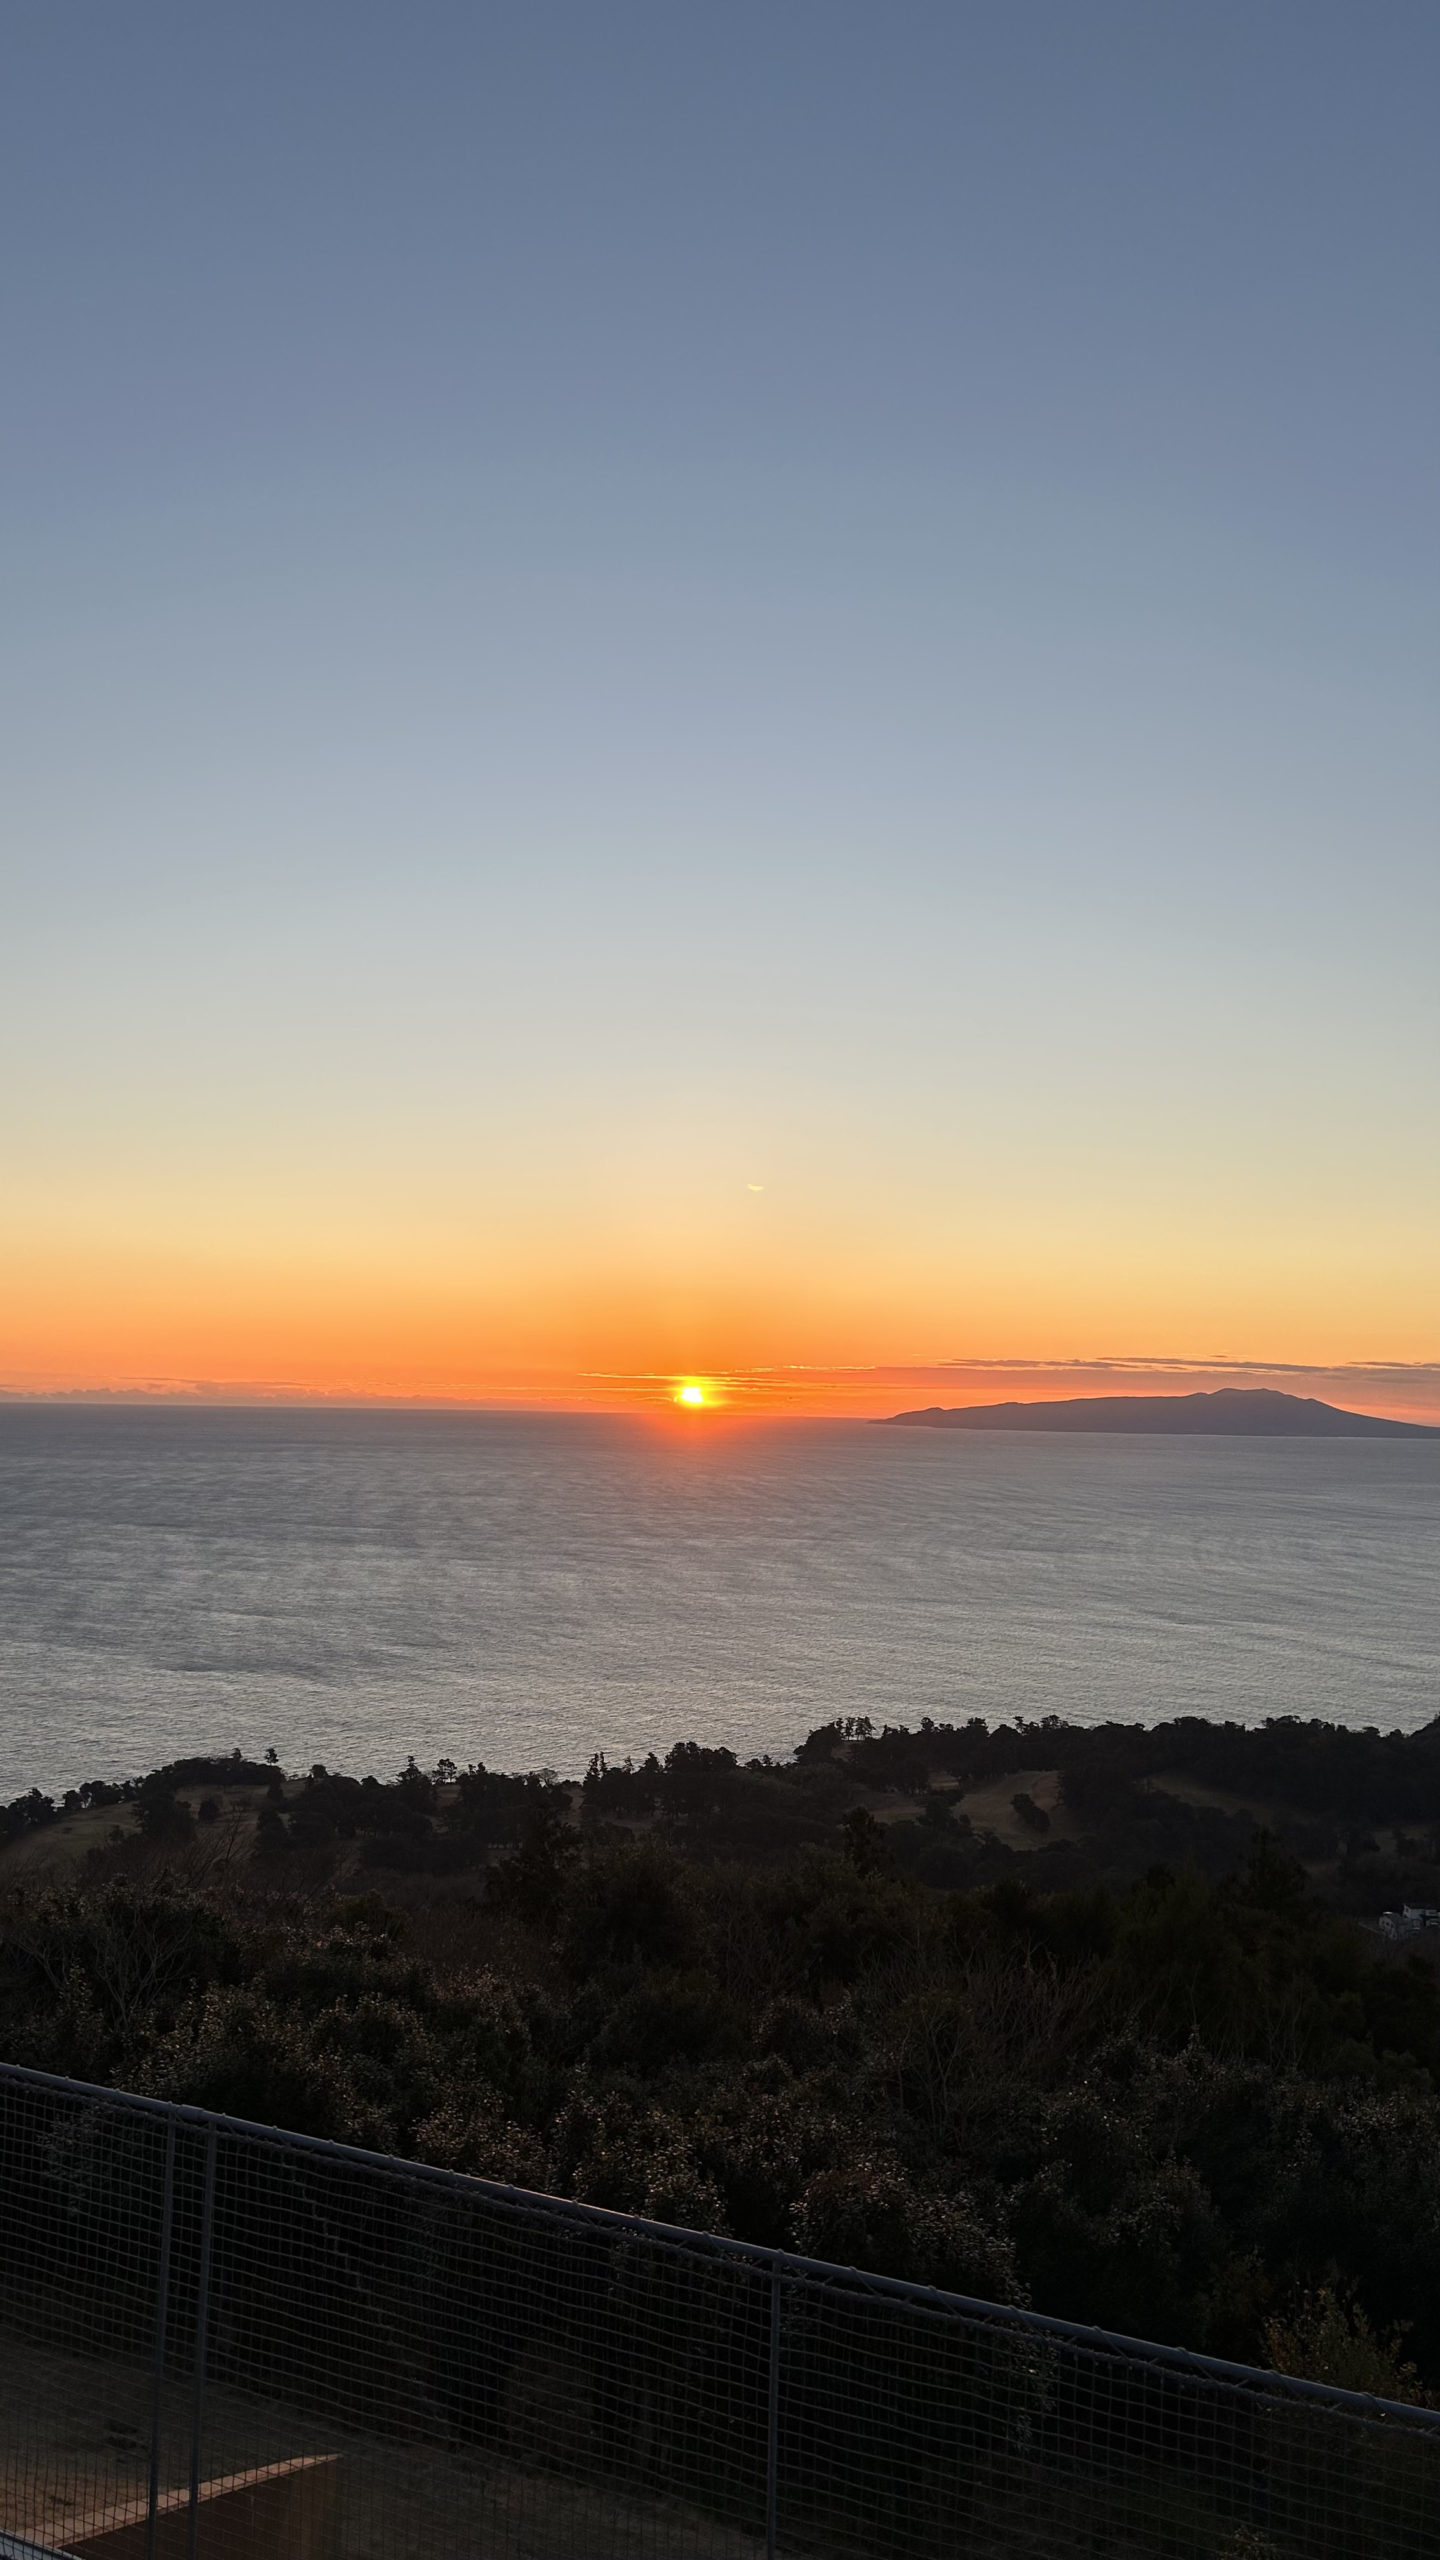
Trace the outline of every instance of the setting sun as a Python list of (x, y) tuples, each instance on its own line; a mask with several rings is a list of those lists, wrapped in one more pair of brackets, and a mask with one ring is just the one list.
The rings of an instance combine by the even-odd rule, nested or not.
[(676, 1399), (680, 1404), (692, 1407), (702, 1407), (706, 1401), (705, 1391), (699, 1384), (687, 1383), (680, 1387)]

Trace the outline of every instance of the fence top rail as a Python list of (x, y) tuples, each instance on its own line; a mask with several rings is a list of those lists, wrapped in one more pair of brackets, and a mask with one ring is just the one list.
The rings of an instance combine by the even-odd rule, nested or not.
[(895, 2301), (931, 2313), (1070, 2345), (1094, 2355), (1151, 2364), (1192, 2379), (1313, 2403), (1440, 2436), (1440, 2411), (1259, 2368), (1053, 2316), (806, 2257), (769, 2246), (666, 2223), (213, 2111), (0, 2061), (0, 2084), (33, 2088), (120, 2112), (188, 2125), (254, 2145), (334, 2160), (342, 2165), (616, 2233), (723, 2260), (794, 2283)]

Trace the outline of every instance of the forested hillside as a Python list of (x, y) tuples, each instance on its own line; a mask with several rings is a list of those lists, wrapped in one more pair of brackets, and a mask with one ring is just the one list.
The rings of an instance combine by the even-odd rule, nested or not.
[[(1391, 1948), (1356, 1917), (1435, 1869), (1440, 1766), (1435, 1729), (1407, 1740), (1319, 1727), (1000, 1730), (973, 1725), (916, 1732), (823, 1728), (783, 1767), (686, 1745), (639, 1768), (593, 1766), (584, 1782), (412, 1766), (390, 1784), (228, 1760), (187, 1762), (129, 1785), (11, 1807), (0, 1868), (0, 2051), (7, 2057), (1138, 2332), (1411, 2392), (1440, 2377), (1440, 2007), (1430, 1934)], [(965, 1807), (1003, 1807), (1007, 1839)]]

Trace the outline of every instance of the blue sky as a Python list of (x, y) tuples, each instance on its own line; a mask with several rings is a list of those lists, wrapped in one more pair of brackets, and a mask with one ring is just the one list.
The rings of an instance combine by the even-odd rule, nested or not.
[[(1435, 1189), (1436, 95), (1440, 21), (1428, 5), (846, 6), (20, 5), (6, 13), (0, 135), (5, 347), (4, 895), (10, 956), (0, 1167), (22, 1306), (0, 1364), (17, 1377), (163, 1369), (181, 1272), (190, 1358), (273, 1362), (315, 1362), (285, 1304), (345, 1298), (365, 1374), (404, 1374), (427, 1322), (486, 1362), (630, 1360), (649, 1324), (659, 1361), (1167, 1351), (1329, 1359), (1435, 1356), (1440, 1247)], [(85, 1291), (101, 1271), (131, 1312), (111, 1343)], [(562, 1259), (604, 1319), (538, 1283)]]

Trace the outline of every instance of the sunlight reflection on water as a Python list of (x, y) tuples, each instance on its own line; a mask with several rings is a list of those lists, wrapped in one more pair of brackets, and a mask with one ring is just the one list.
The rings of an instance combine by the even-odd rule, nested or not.
[(141, 1770), (185, 1749), (277, 1746), (285, 1763), (392, 1772), (406, 1754), (578, 1771), (594, 1751), (641, 1754), (686, 1737), (783, 1754), (813, 1725), (838, 1712), (889, 1718), (1322, 1714), (1348, 1723), (1414, 1727), (1440, 1710), (1440, 1443), (1219, 1441), (926, 1434), (858, 1424), (712, 1425), (685, 1434), (626, 1419), (435, 1414), (16, 1407), (0, 1408), (0, 1794)]

